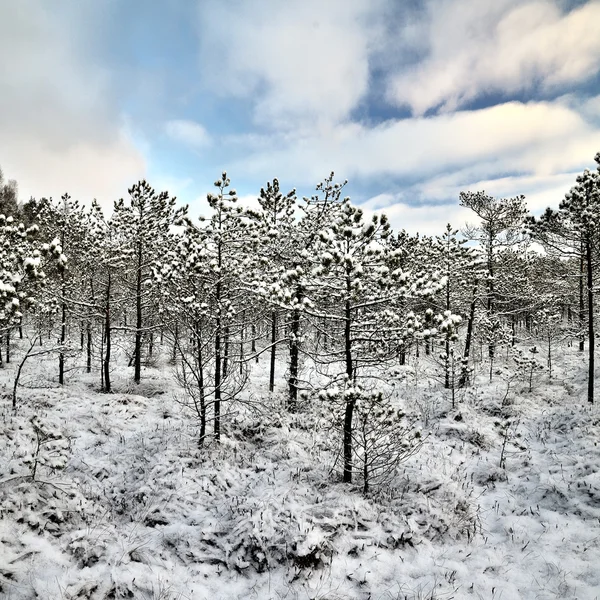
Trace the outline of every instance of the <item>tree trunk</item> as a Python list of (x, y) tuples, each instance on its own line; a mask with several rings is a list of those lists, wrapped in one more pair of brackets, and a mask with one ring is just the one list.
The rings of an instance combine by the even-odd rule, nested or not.
[(276, 345), (275, 343), (277, 339), (277, 313), (274, 309), (271, 314), (271, 339), (270, 362), (269, 391), (272, 392), (274, 391), (275, 372), (276, 356)]
[(86, 349), (87, 354), (86, 371), (87, 373), (91, 373), (92, 361), (92, 336), (91, 323), (88, 321), (86, 325), (86, 338), (87, 336)]
[[(221, 382), (222, 378), (221, 367), (221, 349), (222, 323), (221, 318), (222, 284), (220, 278), (216, 285), (216, 299), (217, 313), (214, 348), (215, 352), (215, 360), (214, 383), (215, 388), (214, 395), (214, 436), (216, 441), (220, 443), (221, 425)], [(218, 251), (218, 258), (219, 274), (221, 273), (222, 259), (220, 245)]]
[(241, 376), (243, 373), (244, 351), (244, 346), (246, 334), (245, 319), (245, 309), (241, 315), (240, 340), (240, 344), (239, 348), (240, 350), (239, 373)]
[[(488, 261), (488, 301), (487, 299), (488, 316), (491, 318), (495, 311), (494, 292), (495, 294), (493, 276), (494, 278), (493, 263), (493, 233), (490, 229), (489, 236)], [(488, 353), (492, 363), (495, 352), (495, 343), (492, 339), (488, 346)]]
[(221, 381), (221, 320), (219, 316), (216, 323), (215, 342), (215, 367), (214, 378), (215, 390), (214, 394), (215, 398), (214, 403), (214, 436), (216, 441), (220, 442), (220, 425)]
[(291, 327), (290, 344), (290, 374), (288, 382), (288, 408), (292, 413), (297, 409), (298, 393), (299, 356), (300, 317), (300, 311), (297, 307), (292, 313)]
[(464, 387), (468, 382), (468, 360), (470, 356), (470, 352), (471, 348), (476, 306), (476, 298), (477, 286), (473, 290), (468, 319), (464, 353), (463, 358), (466, 362), (462, 371), (460, 379), (460, 387)]
[(223, 342), (224, 350), (223, 354), (222, 371), (222, 380), (225, 380), (228, 374), (229, 370), (229, 359), (230, 337), (230, 330), (229, 326), (224, 328), (223, 335)]
[[(445, 389), (450, 389), (450, 338), (448, 332), (445, 337), (445, 344), (444, 385)], [(450, 279), (449, 268), (447, 271), (446, 296), (446, 311), (450, 311)], [(456, 381), (452, 381), (453, 387)]]
[(585, 316), (584, 284), (584, 259), (583, 252), (580, 261), (579, 291), (579, 322), (580, 330), (579, 351), (582, 352), (584, 351), (585, 339), (585, 332), (584, 328)]
[(587, 290), (588, 310), (588, 343), (589, 361), (588, 384), (588, 402), (593, 405), (594, 399), (594, 364), (595, 354), (594, 311), (593, 282), (592, 244), (588, 238), (586, 245)]
[(177, 355), (177, 351), (179, 335), (179, 331), (178, 322), (175, 323), (174, 333), (174, 337), (172, 350), (171, 361), (174, 365), (176, 363)]
[(200, 406), (200, 434), (198, 443), (199, 447), (202, 447), (206, 436), (206, 407), (204, 389), (203, 362), (201, 337), (199, 325), (196, 325), (196, 332), (197, 357), (198, 369), (198, 387)]
[(105, 349), (103, 365), (104, 381), (104, 393), (111, 393), (110, 369), (111, 347), (111, 324), (110, 305), (111, 283), (111, 273), (108, 274), (105, 302), (106, 300), (105, 311), (105, 329), (104, 333), (105, 339)]
[(367, 495), (369, 491), (369, 466), (368, 461), (369, 455), (367, 449), (367, 443), (365, 443), (363, 461), (363, 495)]
[[(344, 461), (343, 480), (346, 484), (352, 482), (352, 474), (353, 466), (352, 462), (353, 454), (353, 413), (356, 399), (352, 398), (346, 401), (345, 409), (343, 443)], [(344, 337), (346, 376), (347, 374), (348, 384), (351, 384), (354, 376), (354, 369), (352, 353), (351, 324), (351, 306), (349, 297), (351, 292), (351, 284), (350, 279), (347, 279), (347, 291), (348, 297), (345, 302), (345, 322)]]
[(105, 334), (104, 332), (105, 328), (105, 324), (104, 319), (101, 324), (100, 350), (100, 364), (101, 390), (103, 391), (105, 390), (104, 373), (104, 352)]
[(136, 292), (136, 321), (135, 344), (134, 380), (135, 384), (139, 384), (141, 379), (141, 363), (142, 325), (142, 266), (143, 252), (141, 243), (138, 243), (137, 252)]
[(61, 302), (61, 320), (60, 343), (61, 349), (59, 352), (59, 384), (64, 385), (64, 370), (65, 356), (63, 348), (66, 341), (66, 319), (67, 309), (65, 299), (65, 294), (66, 290), (65, 285), (65, 276), (64, 271), (61, 274), (61, 293), (62, 297)]

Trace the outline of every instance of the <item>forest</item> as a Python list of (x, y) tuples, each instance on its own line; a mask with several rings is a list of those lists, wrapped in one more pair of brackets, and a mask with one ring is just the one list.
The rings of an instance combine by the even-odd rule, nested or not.
[(0, 456), (0, 597), (15, 599), (206, 598), (407, 599), (484, 598), (597, 598), (600, 528), (599, 419), (595, 403), (595, 298), (600, 260), (600, 152), (556, 208), (535, 216), (529, 213), (525, 197), (496, 198), (483, 191), (462, 191), (458, 201), (472, 213), (469, 224), (452, 223), (434, 237), (393, 230), (384, 213), (369, 214), (345, 196), (346, 184), (331, 173), (304, 199), (272, 179), (259, 191), (256, 208), (242, 207), (227, 173), (221, 173), (207, 199), (210, 213), (200, 216), (145, 181), (136, 182), (108, 213), (95, 201), (89, 207), (72, 198), (18, 200), (17, 185), (0, 177)]

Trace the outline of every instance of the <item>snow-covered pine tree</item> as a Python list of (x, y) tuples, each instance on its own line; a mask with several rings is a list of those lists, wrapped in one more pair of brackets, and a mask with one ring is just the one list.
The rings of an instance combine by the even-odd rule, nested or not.
[(254, 273), (255, 250), (252, 245), (257, 241), (251, 230), (250, 220), (241, 207), (237, 206), (237, 192), (230, 188), (230, 180), (224, 171), (221, 178), (214, 182), (217, 192), (208, 194), (207, 199), (212, 213), (209, 218), (201, 218), (199, 227), (189, 219), (185, 219), (188, 235), (195, 236), (201, 248), (198, 252), (200, 261), (195, 263), (203, 278), (205, 330), (209, 331), (212, 338), (212, 393), (214, 412), (214, 422), (213, 431), (215, 440), (220, 442), (221, 430), (221, 403), (236, 397), (241, 388), (238, 372), (230, 366), (239, 345), (241, 330), (238, 314), (241, 305), (253, 288), (250, 283)]
[[(523, 241), (522, 228), (527, 211), (524, 196), (500, 199), (487, 195), (484, 191), (470, 192), (460, 192), (460, 205), (470, 209), (479, 217), (480, 221), (479, 225), (467, 226), (463, 232), (467, 238), (478, 242), (486, 264), (486, 300), (488, 320), (491, 322), (502, 318), (502, 314), (498, 315), (496, 280), (498, 266), (497, 255), (501, 249), (515, 246)], [(493, 338), (490, 338), (488, 352), (490, 359), (494, 358), (495, 348)]]
[(111, 368), (114, 322), (115, 316), (123, 310), (125, 298), (118, 286), (119, 276), (128, 266), (128, 256), (122, 252), (122, 239), (119, 231), (112, 226), (112, 221), (106, 219), (99, 204), (94, 201), (88, 216), (88, 243), (85, 248), (86, 280), (84, 284), (89, 291), (89, 296), (85, 303), (88, 310), (88, 318), (98, 320), (100, 324), (100, 375), (101, 389), (106, 393), (112, 393)]
[(390, 271), (388, 249), (386, 242), (391, 232), (386, 216), (374, 216), (370, 222), (365, 222), (362, 209), (353, 206), (348, 198), (340, 200), (340, 187), (335, 199), (339, 204), (329, 223), (325, 223), (314, 246), (318, 263), (312, 271), (312, 277), (307, 292), (315, 309), (305, 309), (315, 320), (314, 327), (324, 327), (323, 334), (329, 342), (326, 348), (322, 343), (316, 347), (317, 363), (334, 365), (339, 363), (341, 371), (330, 375), (329, 387), (340, 388), (343, 428), (343, 480), (351, 483), (353, 475), (353, 424), (354, 410), (364, 374), (360, 368), (382, 359), (389, 350), (386, 329), (378, 317), (401, 288), (395, 284), (395, 277)]
[(163, 324), (170, 332), (173, 341), (174, 355), (173, 363), (177, 379), (185, 390), (191, 402), (189, 403), (199, 420), (199, 434), (198, 445), (203, 446), (207, 432), (207, 417), (210, 398), (214, 395), (214, 388), (210, 366), (214, 360), (213, 348), (214, 340), (213, 324), (209, 318), (210, 312), (208, 292), (210, 281), (209, 253), (205, 239), (201, 232), (184, 219), (183, 224), (187, 223), (176, 244), (168, 253), (160, 268), (155, 270), (154, 276), (161, 290), (161, 310)]
[(270, 303), (269, 319), (270, 323), (270, 358), (269, 391), (274, 391), (276, 355), (281, 326), (278, 322), (282, 304), (288, 305), (291, 298), (282, 293), (281, 279), (291, 268), (295, 268), (297, 261), (297, 246), (295, 212), (296, 199), (295, 190), (292, 190), (285, 195), (281, 192), (278, 179), (274, 179), (261, 189), (258, 199), (260, 210), (249, 212), (255, 226), (258, 239), (257, 248), (261, 283), (258, 287), (266, 289), (265, 299)]
[(458, 239), (458, 231), (448, 224), (443, 234), (433, 239), (433, 263), (440, 266), (445, 278), (445, 284), (441, 292), (441, 297), (436, 297), (436, 309), (444, 315), (443, 325), (440, 329), (443, 337), (444, 350), (441, 356), (444, 374), (444, 388), (452, 390), (453, 406), (455, 389), (465, 384), (468, 377), (468, 362), (470, 350), (470, 338), (465, 345), (465, 351), (463, 355), (455, 350), (454, 343), (458, 341), (458, 328), (461, 322), (466, 320), (472, 331), (471, 305), (474, 297), (469, 293), (476, 288), (481, 276), (481, 262), (474, 249), (466, 246), (466, 239)]
[(545, 247), (566, 256), (575, 258), (580, 270), (580, 319), (584, 321), (584, 296), (587, 296), (588, 369), (588, 383), (587, 398), (589, 403), (594, 403), (594, 375), (595, 341), (594, 316), (594, 288), (596, 255), (599, 247), (600, 199), (600, 152), (594, 158), (599, 167), (594, 171), (586, 169), (576, 180), (576, 185), (568, 192), (557, 210), (547, 209), (539, 219), (528, 217), (527, 226), (533, 237)]
[(56, 240), (49, 244), (43, 244), (37, 240), (38, 229), (37, 224), (27, 228), (21, 223), (16, 223), (12, 216), (6, 217), (0, 214), (0, 338), (4, 333), (7, 343), (7, 352), (6, 359), (9, 363), (9, 339), (10, 331), (16, 326), (20, 324), (25, 310), (35, 305), (41, 298), (41, 290), (46, 278), (46, 274), (44, 268), (45, 256), (54, 261), (58, 260), (62, 262), (62, 249)]
[(123, 283), (134, 299), (134, 342), (133, 359), (135, 384), (141, 380), (142, 342), (146, 336), (159, 326), (151, 320), (156, 311), (156, 292), (154, 288), (153, 269), (160, 258), (168, 251), (172, 238), (171, 229), (185, 213), (187, 207), (175, 209), (175, 197), (171, 198), (166, 191), (158, 193), (143, 179), (128, 189), (129, 197), (128, 203), (121, 199), (114, 204), (111, 226), (121, 240), (122, 250), (129, 258), (126, 264), (126, 270), (123, 274)]
[(59, 384), (64, 384), (66, 355), (70, 330), (73, 326), (72, 319), (80, 314), (77, 303), (81, 300), (83, 270), (87, 267), (84, 262), (86, 241), (88, 237), (87, 218), (84, 209), (77, 200), (73, 200), (68, 194), (64, 194), (57, 203), (48, 198), (41, 201), (38, 215), (42, 225), (41, 233), (45, 238), (54, 240), (55, 245), (60, 245), (62, 256), (47, 272), (48, 277), (45, 293), (47, 303), (54, 304), (58, 310), (59, 322), (58, 343), (61, 349), (58, 353), (58, 376)]

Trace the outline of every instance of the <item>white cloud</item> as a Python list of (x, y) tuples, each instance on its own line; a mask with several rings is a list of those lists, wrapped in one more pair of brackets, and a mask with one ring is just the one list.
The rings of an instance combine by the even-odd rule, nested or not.
[(32, 196), (60, 196), (66, 191), (83, 200), (95, 198), (108, 201), (124, 195), (127, 186), (145, 173), (144, 160), (129, 134), (123, 117), (118, 109), (110, 74), (102, 68), (87, 54), (94, 32), (86, 25), (90, 22), (100, 26), (100, 13), (94, 5), (79, 6), (63, 14), (59, 7), (51, 7), (41, 0), (22, 0), (0, 3), (0, 53), (4, 58), (0, 63), (0, 162), (7, 177), (18, 179), (21, 200)]
[(482, 95), (491, 93), (510, 94), (539, 87), (547, 91), (581, 82), (597, 74), (600, 69), (600, 35), (597, 28), (600, 17), (600, 1), (591, 1), (565, 14), (553, 0), (483, 0), (477, 3), (470, 0), (428, 0), (424, 19), (419, 22), (421, 34), (427, 42), (427, 55), (425, 59), (409, 68), (403, 68), (390, 79), (389, 98), (400, 105), (408, 105), (417, 116), (440, 104), (445, 110), (453, 110)]
[(392, 120), (374, 128), (355, 123), (331, 126), (327, 132), (295, 137), (289, 134), (246, 139), (245, 157), (228, 168), (236, 178), (250, 176), (263, 180), (276, 176), (297, 186), (313, 185), (332, 169), (340, 179), (346, 178), (366, 190), (373, 184), (389, 191), (372, 198), (364, 205), (366, 209), (387, 211), (394, 226), (429, 234), (441, 231), (448, 221), (459, 228), (469, 216), (458, 208), (458, 193), (463, 190), (483, 190), (495, 196), (504, 197), (526, 194), (530, 210), (538, 213), (548, 205), (557, 206), (583, 168), (594, 166), (593, 157), (600, 147), (600, 127), (588, 119), (589, 107), (596, 104), (592, 99), (583, 106), (566, 98), (555, 102), (508, 103), (485, 109), (403, 120)]
[(429, 206), (413, 206), (400, 203), (391, 206), (384, 211), (387, 215), (392, 226), (396, 229), (405, 229), (410, 233), (430, 236), (441, 235), (448, 223), (457, 228), (461, 228), (471, 217), (468, 210), (462, 207), (458, 203), (435, 207)]
[[(440, 235), (448, 222), (455, 228), (462, 228), (467, 223), (477, 223), (477, 217), (470, 211), (459, 206), (459, 192), (464, 191), (483, 191), (492, 196), (499, 198), (507, 198), (525, 194), (527, 207), (532, 214), (538, 215), (549, 206), (556, 209), (565, 195), (575, 183), (576, 177), (581, 171), (563, 172), (551, 176), (527, 175), (519, 175), (500, 177), (493, 179), (476, 179), (476, 170), (466, 169), (459, 171), (431, 178), (413, 185), (397, 193), (384, 193), (371, 197), (361, 205), (368, 213), (378, 212), (387, 214), (393, 227), (397, 229), (405, 229), (411, 233), (419, 233), (427, 235)], [(421, 200), (418, 204), (414, 203), (415, 199)]]
[(317, 122), (339, 121), (345, 119), (367, 93), (369, 84), (369, 56), (378, 46), (382, 32), (383, 7), (388, 0), (291, 0), (284, 2), (277, 0), (256, 0), (252, 2), (214, 1), (199, 2), (202, 71), (212, 92), (250, 98), (253, 103), (255, 119), (261, 124), (286, 128), (300, 123), (313, 125)]
[(165, 125), (165, 130), (168, 136), (175, 140), (196, 148), (202, 148), (210, 145), (212, 141), (210, 136), (205, 128), (200, 124), (196, 122), (188, 120), (170, 120)]
[(543, 102), (524, 104), (513, 102), (484, 109), (424, 118), (392, 120), (372, 128), (357, 123), (337, 125), (302, 136), (274, 136), (262, 139), (261, 143), (248, 146), (247, 155), (229, 167), (232, 173), (269, 179), (274, 176), (300, 184), (313, 184), (333, 170), (342, 178), (368, 181), (378, 177), (415, 178), (434, 177), (445, 171), (469, 171), (464, 174), (467, 181), (496, 177), (512, 172), (546, 175), (578, 169), (590, 162), (600, 146), (600, 128), (592, 125), (574, 109), (560, 102), (552, 103)]

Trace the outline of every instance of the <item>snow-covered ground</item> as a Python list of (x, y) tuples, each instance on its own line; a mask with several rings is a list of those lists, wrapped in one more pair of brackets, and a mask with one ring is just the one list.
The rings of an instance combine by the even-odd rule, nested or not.
[[(101, 395), (96, 378), (72, 369), (66, 386), (57, 386), (54, 358), (31, 359), (24, 369), (16, 416), (9, 403), (16, 364), (0, 370), (0, 457), (0, 598), (17, 599), (277, 599), (562, 599), (600, 599), (600, 413), (585, 403), (585, 363), (574, 349), (566, 348), (551, 383), (542, 372), (530, 394), (524, 382), (507, 383), (508, 368), (500, 364), (491, 384), (483, 368), (471, 388), (459, 393), (457, 407), (452, 411), (447, 392), (427, 377), (426, 362), (406, 368), (395, 383), (394, 399), (406, 412), (418, 414), (426, 438), (420, 451), (401, 465), (392, 483), (365, 498), (357, 486), (339, 483), (338, 440), (317, 400), (301, 414), (287, 415), (283, 405), (283, 370), (279, 393), (266, 394), (266, 363), (255, 366), (247, 403), (228, 407), (223, 443), (197, 448), (198, 424), (178, 401), (183, 395), (174, 383), (168, 366), (145, 370), (139, 387), (130, 383), (130, 370), (114, 368), (115, 394)], [(34, 482), (30, 476), (37, 442), (31, 419), (36, 414), (43, 427), (62, 436), (42, 446)]]

